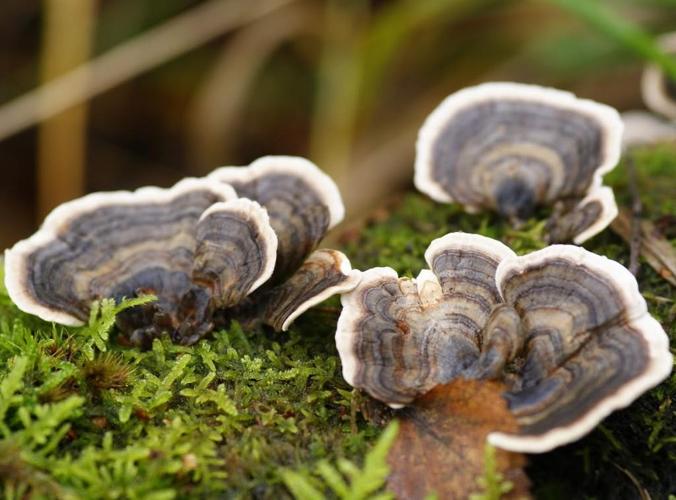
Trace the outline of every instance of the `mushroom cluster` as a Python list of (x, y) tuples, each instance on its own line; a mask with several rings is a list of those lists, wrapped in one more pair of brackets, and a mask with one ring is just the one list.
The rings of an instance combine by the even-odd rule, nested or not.
[(490, 433), (490, 444), (512, 451), (541, 453), (581, 437), (612, 411), (625, 406), (666, 377), (673, 368), (665, 330), (648, 312), (634, 277), (619, 263), (572, 245), (555, 245), (520, 257), (502, 243), (483, 236), (454, 232), (432, 242), (424, 255), (429, 266), (414, 279), (400, 278), (392, 268), (375, 268), (363, 272), (359, 286), (342, 296), (343, 309), (337, 325), (336, 340), (346, 381), (396, 409), (408, 404), (435, 387), (458, 378), (501, 381), (508, 388), (503, 395), (520, 427), (518, 434)]
[(175, 343), (192, 344), (242, 310), (254, 310), (261, 320), (282, 331), (303, 311), (331, 295), (355, 287), (360, 273), (352, 270), (348, 259), (337, 250), (315, 249), (326, 232), (343, 218), (344, 210), (340, 195), (333, 181), (308, 160), (295, 157), (273, 156), (259, 159), (249, 166), (218, 169), (206, 178), (184, 179), (169, 189), (147, 187), (133, 191), (95, 193), (61, 205), (50, 213), (37, 233), (5, 252), (5, 280), (9, 295), (19, 308), (49, 321), (76, 326), (88, 321), (92, 301), (108, 298), (118, 300), (151, 293), (158, 300), (123, 311), (117, 318), (117, 326), (134, 344), (147, 346), (155, 337), (167, 332)]
[(487, 83), (458, 91), (447, 98), (431, 113), (420, 130), (418, 138), (415, 167), (415, 186), (438, 202), (456, 202), (472, 213), (486, 209), (495, 210), (516, 225), (530, 217), (538, 206), (555, 206), (547, 225), (549, 241), (554, 242), (574, 241), (579, 244), (604, 229), (618, 215), (612, 189), (602, 186), (602, 176), (613, 168), (619, 160), (623, 125), (620, 116), (613, 108), (588, 100), (579, 99), (570, 93), (550, 88), (514, 83)]

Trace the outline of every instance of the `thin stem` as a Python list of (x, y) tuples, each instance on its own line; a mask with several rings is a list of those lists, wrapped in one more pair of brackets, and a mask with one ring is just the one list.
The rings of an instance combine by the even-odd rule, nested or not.
[[(37, 186), (38, 198), (38, 216), (41, 220), (53, 207), (64, 201), (81, 196), (84, 192), (86, 153), (88, 105), (80, 104), (44, 122), (39, 129)], [(42, 48), (42, 81), (47, 82), (86, 62), (91, 52), (96, 16), (96, 2), (91, 0), (44, 0), (45, 20)], [(72, 23), (73, 19), (77, 19), (78, 23)], [(76, 90), (84, 91), (83, 86)]]

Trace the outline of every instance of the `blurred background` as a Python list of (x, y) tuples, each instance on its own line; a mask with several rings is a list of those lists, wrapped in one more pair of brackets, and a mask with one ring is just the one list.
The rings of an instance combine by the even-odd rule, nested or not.
[(642, 108), (639, 81), (646, 59), (663, 62), (653, 43), (654, 36), (676, 29), (676, 0), (47, 0), (1, 0), (0, 13), (0, 247), (6, 247), (33, 232), (46, 213), (57, 204), (92, 191), (136, 188), (143, 185), (169, 186), (182, 177), (203, 175), (220, 165), (243, 165), (264, 154), (295, 154), (308, 157), (333, 176), (342, 189), (349, 216), (358, 217), (411, 184), (415, 136), (423, 120), (444, 96), (462, 87), (489, 80), (509, 80), (554, 86), (628, 110)]

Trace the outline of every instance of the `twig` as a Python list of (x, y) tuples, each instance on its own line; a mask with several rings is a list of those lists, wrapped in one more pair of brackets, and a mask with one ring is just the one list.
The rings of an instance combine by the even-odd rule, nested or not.
[(629, 187), (632, 200), (631, 209), (630, 242), (630, 259), (629, 270), (635, 277), (638, 273), (640, 265), (639, 258), (641, 251), (641, 246), (642, 242), (641, 235), (641, 227), (642, 205), (638, 188), (634, 161), (632, 157), (628, 155), (626, 163)]
[(641, 499), (642, 500), (651, 500), (651, 497), (648, 491), (643, 487), (635, 476), (628, 470), (620, 466), (614, 462), (611, 462), (615, 467), (626, 475), (636, 489)]
[[(641, 253), (651, 267), (664, 279), (676, 287), (676, 252), (670, 242), (664, 238), (653, 224), (650, 221), (644, 220), (639, 222), (642, 236), (641, 241)], [(620, 236), (627, 242), (631, 242), (631, 229), (632, 215), (630, 211), (626, 209), (620, 209), (619, 215), (611, 224), (611, 229)]]
[(358, 389), (353, 389), (351, 394), (352, 394), (350, 401), (350, 427), (352, 435), (356, 435), (358, 433), (358, 429), (356, 419), (359, 403), (361, 399), (360, 394)]
[(19, 97), (0, 108), (0, 140), (32, 126), (65, 110), (72, 106), (85, 101), (208, 42), (221, 35), (269, 14), (295, 0), (212, 0), (176, 17), (153, 29), (117, 46), (99, 57), (52, 81)]

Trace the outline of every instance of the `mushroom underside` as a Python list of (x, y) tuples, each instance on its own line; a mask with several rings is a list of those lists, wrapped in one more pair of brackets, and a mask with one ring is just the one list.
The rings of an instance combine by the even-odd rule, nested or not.
[(321, 249), (313, 252), (295, 273), (283, 283), (253, 295), (252, 300), (263, 305), (257, 310), (263, 322), (271, 326), (278, 331), (286, 330), (294, 319), (308, 309), (333, 295), (350, 291), (356, 286), (360, 278), (360, 271), (352, 270), (348, 259), (343, 253), (330, 249)]

